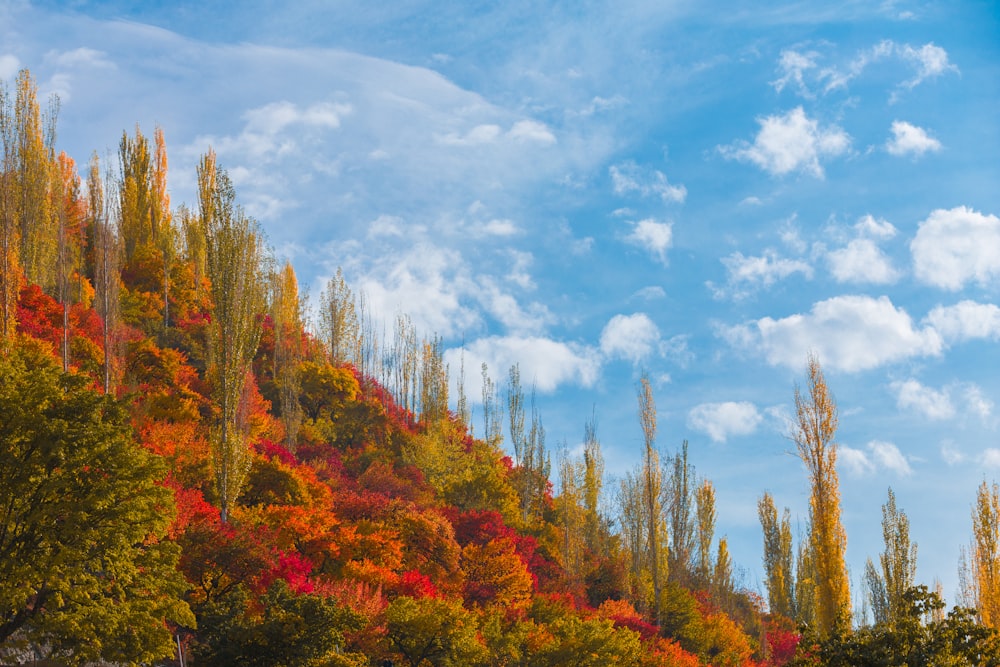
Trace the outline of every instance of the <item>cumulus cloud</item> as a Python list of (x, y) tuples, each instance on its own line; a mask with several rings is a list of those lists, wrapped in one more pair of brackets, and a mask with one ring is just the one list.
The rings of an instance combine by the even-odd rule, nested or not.
[(612, 165), (609, 170), (615, 194), (622, 196), (634, 193), (644, 197), (651, 196), (656, 196), (665, 202), (681, 203), (686, 199), (687, 189), (682, 185), (673, 185), (669, 183), (665, 174), (658, 170), (643, 169), (633, 161), (628, 161), (618, 165)]
[(624, 238), (627, 242), (645, 249), (665, 266), (668, 262), (667, 251), (672, 245), (672, 222), (659, 222), (650, 218), (633, 223), (632, 231)]
[(532, 120), (522, 120), (515, 123), (507, 133), (507, 137), (516, 141), (532, 142), (544, 145), (549, 145), (557, 143), (556, 137), (548, 127), (543, 123)]
[(938, 152), (942, 147), (940, 141), (928, 135), (924, 129), (902, 121), (894, 121), (891, 126), (892, 137), (886, 144), (886, 148), (889, 153), (898, 156), (909, 155), (920, 156), (928, 152)]
[(917, 329), (906, 311), (893, 305), (888, 297), (875, 298), (858, 295), (844, 295), (815, 303), (809, 313), (792, 315), (781, 319), (766, 317), (746, 324), (729, 327), (719, 327), (718, 333), (735, 347), (761, 353), (770, 364), (800, 368), (810, 353), (816, 353), (825, 367), (850, 372), (862, 371), (916, 356), (939, 355), (944, 347), (941, 338), (932, 328)]
[(936, 420), (948, 419), (954, 416), (956, 411), (948, 391), (935, 390), (925, 386), (915, 379), (893, 382), (890, 386), (897, 398), (897, 404), (900, 409), (913, 409), (929, 419)]
[(894, 283), (899, 277), (899, 273), (892, 264), (890, 259), (872, 239), (861, 238), (850, 241), (845, 247), (829, 252), (827, 258), (832, 275), (840, 283), (861, 283), (884, 284)]
[(993, 304), (983, 304), (970, 300), (964, 300), (953, 306), (936, 306), (924, 319), (949, 342), (957, 342), (975, 339), (983, 339), (1000, 340), (1000, 307)]
[(709, 286), (717, 297), (731, 296), (742, 299), (762, 287), (769, 287), (778, 281), (797, 273), (808, 279), (813, 277), (813, 269), (809, 264), (801, 260), (780, 257), (774, 250), (767, 250), (760, 256), (745, 256), (738, 251), (720, 260), (727, 269), (727, 287), (716, 289), (711, 283)]
[(689, 411), (687, 419), (687, 426), (694, 430), (704, 432), (715, 442), (725, 442), (729, 436), (749, 435), (755, 431), (764, 418), (752, 402), (735, 402), (704, 403), (696, 406)]
[(869, 442), (864, 450), (841, 446), (838, 450), (838, 459), (849, 472), (859, 476), (874, 473), (880, 470), (893, 472), (900, 476), (909, 476), (913, 472), (908, 460), (896, 445), (885, 441), (874, 440)]
[(916, 235), (910, 245), (916, 277), (922, 282), (952, 291), (960, 290), (967, 282), (973, 281), (984, 286), (1000, 278), (1000, 218), (994, 215), (987, 215), (963, 206), (947, 210), (941, 208), (934, 211), (920, 224)]
[(645, 313), (637, 313), (630, 315), (617, 314), (605, 326), (600, 337), (600, 349), (606, 356), (627, 359), (637, 364), (657, 351), (661, 337), (658, 327)]
[[(593, 385), (599, 375), (600, 359), (596, 351), (589, 347), (573, 343), (568, 343), (541, 336), (491, 336), (476, 340), (462, 348), (449, 349), (444, 353), (445, 362), (453, 369), (464, 363), (465, 368), (479, 369), (483, 362), (487, 364), (490, 374), (495, 377), (502, 377), (513, 364), (520, 364), (522, 369), (530, 369), (530, 382), (541, 392), (548, 393), (565, 384), (575, 384), (588, 387)], [(470, 395), (470, 399), (479, 399)]]
[(880, 218), (876, 218), (870, 214), (862, 217), (854, 226), (859, 237), (883, 240), (887, 240), (895, 237), (898, 232), (894, 225), (886, 220)]
[(773, 115), (758, 119), (760, 130), (752, 144), (742, 141), (718, 148), (725, 157), (753, 163), (774, 176), (780, 176), (799, 171), (821, 178), (825, 175), (820, 160), (841, 155), (849, 151), (851, 139), (843, 130), (835, 125), (821, 127), (817, 120), (808, 118), (801, 106), (780, 115)]
[(992, 414), (994, 405), (979, 386), (973, 383), (952, 383), (938, 390), (925, 386), (915, 379), (891, 383), (890, 388), (896, 395), (899, 409), (911, 409), (932, 420), (950, 419), (956, 416), (960, 407), (964, 414), (986, 421)]

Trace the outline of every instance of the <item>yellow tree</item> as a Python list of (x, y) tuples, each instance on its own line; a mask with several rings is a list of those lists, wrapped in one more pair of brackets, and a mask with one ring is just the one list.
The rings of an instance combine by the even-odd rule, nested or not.
[(988, 627), (995, 628), (1000, 627), (1000, 487), (995, 483), (988, 485), (984, 480), (978, 489), (976, 501), (972, 514), (973, 524), (972, 563), (971, 584), (973, 588), (972, 600), (979, 613), (981, 622)]
[(850, 619), (850, 591), (845, 559), (846, 537), (840, 515), (839, 481), (836, 469), (837, 445), (834, 439), (838, 423), (838, 411), (833, 397), (828, 388), (818, 359), (810, 354), (808, 361), (808, 387), (804, 395), (796, 385), (794, 396), (797, 420), (792, 435), (799, 456), (806, 467), (811, 487), (809, 545), (810, 557), (814, 574), (816, 623), (821, 634), (826, 635), (838, 627), (848, 626)]
[(116, 349), (115, 330), (119, 319), (120, 257), (120, 246), (116, 231), (117, 227), (112, 220), (113, 197), (106, 194), (105, 185), (113, 183), (113, 178), (101, 178), (99, 160), (96, 152), (92, 157), (88, 174), (88, 214), (89, 236), (91, 240), (90, 258), (95, 296), (95, 306), (102, 319), (102, 333), (104, 352), (104, 393), (111, 393)]
[(641, 474), (642, 498), (646, 528), (646, 536), (653, 592), (653, 618), (660, 623), (660, 601), (661, 585), (667, 574), (667, 560), (661, 552), (661, 543), (663, 516), (662, 500), (663, 488), (663, 481), (656, 444), (657, 419), (655, 402), (650, 382), (647, 375), (643, 373), (637, 393), (639, 418), (644, 440), (644, 454)]
[(917, 545), (910, 541), (908, 516), (897, 508), (895, 495), (890, 487), (887, 503), (882, 506), (882, 526), (885, 550), (879, 557), (881, 568), (877, 568), (869, 558), (866, 564), (864, 579), (876, 624), (887, 622), (893, 624), (904, 620), (908, 612), (908, 603), (904, 594), (915, 584)]
[(56, 228), (51, 224), (52, 200), (50, 189), (51, 164), (54, 159), (52, 148), (58, 104), (58, 98), (51, 99), (49, 116), (43, 119), (37, 96), (37, 87), (28, 70), (21, 70), (17, 78), (13, 117), (16, 160), (17, 199), (15, 208), (20, 230), (20, 260), (27, 280), (38, 284), (50, 294), (55, 287), (55, 273), (57, 246)]
[(154, 142), (155, 146), (152, 165), (152, 186), (150, 216), (152, 239), (161, 256), (163, 275), (162, 283), (163, 295), (163, 325), (165, 330), (169, 327), (170, 317), (169, 295), (171, 270), (176, 258), (179, 236), (170, 208), (170, 198), (167, 189), (167, 177), (168, 163), (164, 135), (161, 127), (157, 127), (154, 132)]
[(7, 353), (16, 332), (18, 295), (22, 272), (20, 261), (20, 232), (17, 213), (19, 198), (16, 174), (17, 160), (17, 136), (14, 109), (5, 85), (0, 81), (0, 160), (0, 255), (0, 352)]
[(697, 582), (699, 586), (706, 586), (709, 582), (712, 569), (712, 562), (711, 545), (713, 541), (716, 517), (715, 496), (715, 490), (710, 480), (704, 480), (695, 492), (696, 515), (695, 532), (695, 545), (697, 552), (696, 568)]
[(216, 478), (223, 522), (227, 520), (230, 508), (237, 498), (249, 471), (251, 461), (243, 412), (240, 408), (246, 381), (261, 335), (260, 316), (265, 312), (268, 286), (264, 242), (256, 223), (235, 204), (235, 193), (227, 174), (217, 169), (214, 151), (208, 151), (198, 166), (198, 185), (201, 222), (206, 240), (206, 262), (213, 306), (209, 335), (209, 377), (219, 413), (212, 436)]

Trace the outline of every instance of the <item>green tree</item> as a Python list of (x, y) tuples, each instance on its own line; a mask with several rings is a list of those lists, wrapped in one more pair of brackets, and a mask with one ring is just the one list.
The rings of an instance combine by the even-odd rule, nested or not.
[(692, 563), (697, 545), (695, 538), (694, 491), (695, 477), (693, 469), (688, 460), (688, 442), (684, 440), (681, 451), (673, 457), (671, 473), (669, 479), (667, 505), (670, 521), (670, 538), (669, 569), (671, 578), (683, 584), (689, 583)]
[(223, 521), (227, 520), (230, 507), (238, 496), (249, 469), (251, 458), (246, 437), (245, 415), (241, 407), (246, 380), (261, 337), (260, 317), (265, 311), (268, 285), (264, 242), (256, 223), (235, 204), (235, 192), (225, 171), (216, 169), (215, 153), (210, 151), (197, 167), (201, 223), (206, 241), (206, 261), (213, 305), (209, 336), (209, 377), (219, 413), (212, 436), (216, 478)]
[(22, 271), (20, 259), (20, 230), (18, 217), (19, 185), (16, 175), (17, 157), (17, 137), (14, 111), (6, 86), (0, 80), (0, 161), (0, 236), (0, 352), (6, 353), (15, 337), (17, 324), (17, 304)]
[(764, 544), (764, 554), (763, 558), (770, 612), (794, 619), (794, 589), (792, 539), (790, 521), (790, 511), (786, 508), (779, 522), (778, 513), (770, 493), (765, 492), (758, 502), (758, 513), (762, 527)]
[(287, 261), (283, 268), (272, 277), (271, 313), (274, 330), (274, 360), (273, 375), (278, 388), (280, 412), (285, 425), (286, 445), (293, 453), (296, 448), (298, 431), (302, 421), (302, 408), (299, 402), (301, 387), (300, 365), (303, 359), (303, 330), (302, 303), (299, 297), (298, 285), (293, 266)]
[(711, 576), (712, 564), (711, 544), (713, 540), (716, 516), (714, 485), (708, 480), (704, 480), (695, 493), (696, 509), (696, 539), (697, 557), (696, 574), (700, 585), (708, 585)]
[(485, 658), (486, 651), (478, 636), (475, 614), (462, 607), (461, 601), (432, 598), (415, 599), (407, 596), (401, 596), (392, 602), (386, 610), (387, 635), (392, 648), (410, 667), (429, 665), (436, 667), (460, 667), (476, 664)]
[(909, 536), (909, 521), (905, 513), (897, 509), (894, 492), (889, 488), (887, 503), (882, 506), (882, 527), (885, 549), (879, 558), (881, 568), (877, 570), (869, 558), (867, 563), (864, 577), (874, 618), (875, 624), (886, 623), (894, 624), (901, 621), (909, 609), (903, 595), (913, 587), (916, 570), (917, 545), (911, 542)]
[(125, 404), (91, 390), (89, 377), (62, 372), (53, 358), (36, 343), (25, 341), (14, 347), (9, 355), (0, 358), (0, 552), (0, 647), (26, 640), (73, 664), (101, 659), (143, 664), (172, 655), (173, 645), (166, 621), (193, 626), (194, 618), (181, 597), (187, 585), (177, 570), (178, 545), (163, 540), (173, 515), (173, 494), (159, 483), (165, 471), (162, 462), (134, 442)]

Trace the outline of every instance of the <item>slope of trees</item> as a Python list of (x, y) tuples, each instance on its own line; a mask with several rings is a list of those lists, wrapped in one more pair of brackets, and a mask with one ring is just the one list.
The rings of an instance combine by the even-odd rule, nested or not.
[(55, 103), (44, 118), (29, 72), (21, 72), (13, 95), (0, 88), (0, 449), (0, 660), (108, 661), (131, 664), (183, 659), (199, 665), (554, 665), (765, 666), (852, 658), (867, 650), (912, 656), (911, 646), (951, 656), (990, 655), (990, 535), (996, 533), (995, 503), (981, 493), (972, 578), (983, 605), (978, 619), (964, 609), (920, 621), (939, 601), (914, 587), (906, 519), (891, 497), (883, 515), (887, 547), (870, 586), (881, 610), (874, 628), (850, 632), (835, 460), (836, 411), (817, 361), (810, 359), (808, 392), (795, 396), (799, 419), (795, 436), (812, 488), (809, 535), (794, 560), (788, 512), (780, 517), (770, 494), (760, 500), (768, 599), (738, 587), (725, 536), (717, 534), (716, 488), (689, 464), (686, 442), (673, 454), (659, 447), (653, 386), (643, 377), (637, 393), (642, 463), (615, 486), (606, 483), (596, 413), (583, 425), (582, 453), (558, 453), (559, 484), (554, 486), (541, 416), (516, 364), (499, 384), (482, 367), (482, 433), (474, 432), (461, 373), (453, 411), (440, 338), (422, 339), (404, 314), (387, 341), (377, 335), (368, 306), (338, 271), (320, 297), (318, 335), (311, 332), (292, 265), (274, 261), (257, 224), (240, 209), (235, 190), (210, 148), (198, 167), (199, 202), (172, 210), (166, 181), (167, 147), (163, 132), (122, 134), (116, 166), (92, 160), (85, 179), (54, 148)]

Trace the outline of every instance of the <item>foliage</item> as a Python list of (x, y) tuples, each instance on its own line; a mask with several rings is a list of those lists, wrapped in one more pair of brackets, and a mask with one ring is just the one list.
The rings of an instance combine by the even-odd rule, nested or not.
[(0, 361), (0, 506), (5, 507), (0, 533), (0, 640), (29, 639), (74, 662), (99, 659), (145, 662), (172, 654), (172, 642), (165, 621), (194, 625), (194, 618), (179, 597), (185, 586), (176, 569), (178, 545), (164, 540), (172, 511), (171, 492), (158, 483), (165, 470), (160, 460), (134, 443), (124, 404), (92, 391), (87, 377), (62, 372), (40, 344), (24, 340)]

